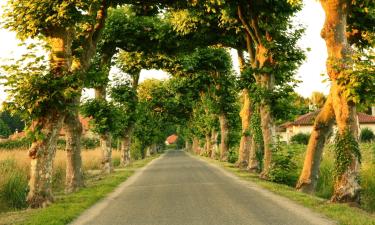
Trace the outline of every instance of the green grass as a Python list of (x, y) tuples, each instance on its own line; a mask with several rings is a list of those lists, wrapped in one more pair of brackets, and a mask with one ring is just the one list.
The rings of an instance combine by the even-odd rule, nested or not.
[(66, 224), (72, 221), (80, 215), (83, 211), (91, 206), (99, 200), (106, 196), (116, 188), (119, 184), (123, 182), (133, 174), (135, 170), (144, 166), (160, 155), (156, 155), (142, 160), (136, 161), (128, 167), (124, 169), (118, 170), (112, 174), (104, 176), (102, 175), (97, 175), (89, 177), (86, 181), (86, 187), (79, 191), (78, 192), (66, 195), (62, 193), (56, 193), (56, 201), (51, 206), (41, 209), (32, 209), (0, 214), (0, 224), (18, 224), (33, 225), (42, 224), (55, 225)]
[(258, 175), (250, 173), (246, 171), (235, 167), (234, 164), (223, 162), (216, 161), (208, 158), (200, 157), (210, 162), (220, 166), (239, 177), (245, 180), (253, 182), (266, 189), (277, 194), (288, 198), (300, 204), (324, 215), (327, 217), (339, 222), (339, 224), (344, 225), (375, 225), (375, 215), (367, 212), (361, 209), (352, 207), (346, 204), (336, 204), (328, 202), (328, 200), (314, 196), (305, 194), (297, 191), (293, 188), (289, 186), (266, 181), (258, 178)]

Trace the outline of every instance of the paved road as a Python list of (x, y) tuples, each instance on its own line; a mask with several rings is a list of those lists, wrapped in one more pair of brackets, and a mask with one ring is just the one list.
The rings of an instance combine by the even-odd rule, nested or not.
[(126, 182), (113, 195), (82, 214), (73, 224), (118, 225), (122, 224), (127, 225), (308, 225), (312, 224), (323, 225), (333, 223), (312, 212), (285, 199), (262, 189), (251, 183), (242, 181), (224, 171), (203, 161), (190, 156), (182, 151), (169, 151), (131, 179)]

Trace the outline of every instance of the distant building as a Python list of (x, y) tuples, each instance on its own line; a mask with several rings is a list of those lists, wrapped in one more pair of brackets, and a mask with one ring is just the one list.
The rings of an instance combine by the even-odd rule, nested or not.
[(175, 144), (177, 142), (178, 138), (179, 137), (175, 134), (173, 134), (168, 137), (167, 138), (165, 142), (166, 146), (167, 145)]
[[(281, 125), (277, 128), (277, 133), (280, 137), (281, 141), (284, 141), (289, 142), (291, 137), (299, 133), (310, 133), (312, 132), (314, 123), (316, 118), (320, 111), (321, 110), (316, 110), (318, 111), (311, 112), (304, 115), (299, 116), (296, 120), (292, 122), (288, 122)], [(375, 117), (374, 115), (370, 115), (363, 113), (357, 113), (359, 125), (360, 130), (361, 129), (367, 128), (371, 129), (375, 134)], [(335, 126), (334, 129), (336, 129)]]

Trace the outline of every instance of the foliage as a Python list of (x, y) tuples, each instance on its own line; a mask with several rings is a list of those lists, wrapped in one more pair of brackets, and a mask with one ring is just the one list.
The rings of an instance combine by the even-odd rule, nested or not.
[(365, 129), (361, 129), (360, 136), (360, 141), (363, 142), (370, 142), (375, 140), (375, 136), (373, 131), (372, 130), (368, 128), (363, 128)]
[(290, 138), (291, 143), (296, 144), (300, 144), (307, 145), (310, 137), (310, 134), (308, 133), (298, 133), (294, 135)]
[(0, 138), (7, 138), (11, 133), (10, 129), (6, 123), (1, 119), (0, 120)]
[(286, 184), (290, 186), (294, 186), (298, 178), (298, 172), (296, 163), (292, 160), (293, 156), (296, 153), (289, 149), (283, 149), (283, 148), (280, 143), (277, 143), (272, 147), (273, 155), (272, 154), (273, 159), (269, 174), (269, 180), (278, 183)]
[(12, 140), (8, 140), (0, 142), (0, 149), (4, 149), (9, 150), (21, 148), (26, 148), (30, 147), (31, 143), (31, 141), (27, 138), (19, 138), (21, 139)]
[(19, 113), (12, 114), (9, 112), (5, 110), (0, 113), (0, 118), (9, 128), (11, 133), (14, 133), (15, 131), (19, 131), (19, 132), (23, 130), (25, 125), (25, 122), (21, 120)]
[(238, 149), (240, 148), (236, 147), (233, 147), (229, 149), (228, 158), (228, 162), (231, 163), (236, 163), (238, 160)]
[(361, 153), (359, 147), (359, 145), (352, 133), (348, 130), (346, 130), (343, 134), (337, 133), (335, 140), (334, 150), (335, 154), (335, 177), (336, 179), (340, 179), (341, 175), (346, 171), (354, 159), (357, 159), (360, 163), (361, 159)]

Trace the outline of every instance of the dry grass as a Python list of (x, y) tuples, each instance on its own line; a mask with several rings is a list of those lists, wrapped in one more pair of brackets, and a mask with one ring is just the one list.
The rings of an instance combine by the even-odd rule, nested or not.
[[(25, 207), (24, 200), (26, 197), (27, 183), (29, 179), (30, 161), (27, 150), (0, 150), (0, 175), (1, 173), (0, 182), (0, 212), (10, 210), (14, 208), (21, 208)], [(66, 156), (65, 151), (61, 150), (57, 150), (55, 158), (53, 172), (53, 187), (54, 191), (62, 191), (64, 188), (65, 178)], [(83, 169), (84, 173), (90, 170), (99, 170), (101, 166), (101, 159), (102, 154), (99, 148), (89, 150), (83, 150), (82, 155)], [(118, 166), (120, 161), (120, 151), (113, 151), (112, 157), (114, 166)]]
[[(8, 151), (4, 150), (0, 150), (0, 162), (6, 160), (15, 160), (18, 168), (23, 168), (28, 170), (30, 165), (30, 158), (28, 157), (27, 150), (14, 150)], [(102, 154), (99, 148), (91, 150), (83, 150), (81, 156), (82, 154), (83, 168), (85, 170), (93, 170), (100, 169)], [(65, 168), (66, 162), (66, 158), (65, 151), (61, 150), (58, 150), (55, 157), (54, 166), (56, 168)], [(112, 151), (112, 157), (115, 164), (120, 160), (120, 151)]]

